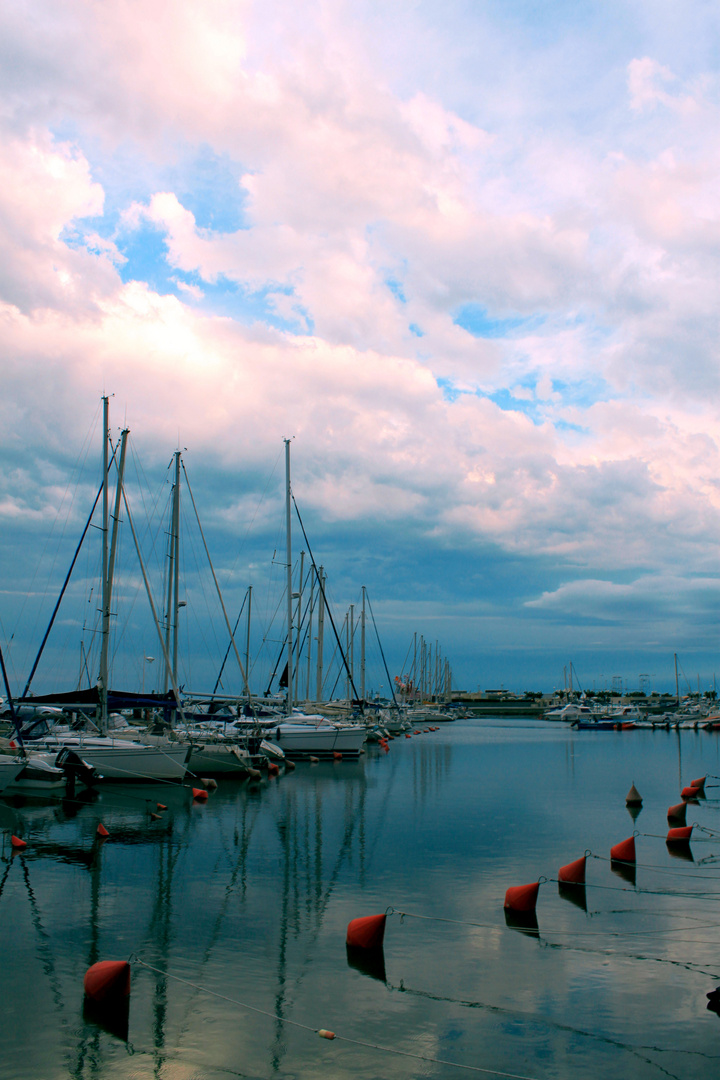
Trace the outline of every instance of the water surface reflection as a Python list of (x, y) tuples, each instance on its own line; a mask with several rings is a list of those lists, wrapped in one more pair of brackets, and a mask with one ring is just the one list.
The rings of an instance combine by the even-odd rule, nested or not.
[[(108, 787), (88, 801), (42, 805), (0, 802), (0, 826), (4, 835), (0, 881), (6, 989), (3, 1075), (10, 1077), (295, 1077), (452, 1077), (476, 1067), (537, 1077), (705, 1077), (717, 1059), (718, 1016), (705, 1006), (720, 977), (711, 960), (720, 944), (720, 843), (710, 835), (692, 834), (698, 859), (665, 843), (667, 806), (678, 801), (678, 780), (719, 771), (717, 737), (697, 732), (573, 732), (562, 725), (520, 721), (459, 721), (436, 732), (394, 741), (387, 756), (374, 748), (358, 763), (301, 764), (293, 774), (252, 787), (228, 781), (201, 807), (181, 788)], [(82, 977), (96, 959), (123, 958), (133, 954), (143, 960), (134, 966), (126, 1042), (83, 1015)], [(348, 920), (391, 908), (407, 913), (389, 917), (383, 953), (360, 958), (345, 949)], [(506, 888), (546, 877), (532, 922), (506, 924), (502, 906)], [(636, 819), (637, 866), (610, 864), (609, 848), (629, 834), (625, 795), (633, 780), (644, 798), (642, 815)], [(586, 886), (556, 886), (557, 869), (590, 849)], [(708, 798), (691, 812), (712, 829), (719, 805)], [(25, 836), (29, 848), (12, 857), (7, 842), (10, 832)], [(94, 832), (101, 819), (111, 835), (101, 846)], [(317, 1038), (318, 1027), (343, 1036), (331, 1043)]]

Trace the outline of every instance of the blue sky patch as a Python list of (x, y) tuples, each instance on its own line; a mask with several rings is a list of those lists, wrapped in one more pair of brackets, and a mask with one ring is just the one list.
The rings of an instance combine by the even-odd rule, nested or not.
[(385, 283), (397, 300), (404, 304), (408, 302), (402, 288), (401, 283), (394, 279), (388, 278)]
[(485, 397), (495, 403), (501, 410), (521, 413), (529, 417), (535, 425), (539, 425), (543, 422), (537, 401), (514, 397), (510, 389), (504, 388), (491, 393), (479, 393), (478, 396)]
[(470, 303), (464, 305), (458, 310), (453, 319), (454, 324), (459, 326), (478, 338), (502, 338), (514, 336), (516, 331), (530, 332), (539, 328), (545, 321), (545, 315), (535, 315), (527, 317), (516, 316), (508, 318), (493, 318), (484, 307), (476, 303)]
[(455, 402), (462, 392), (453, 385), (451, 380), (444, 378), (437, 378), (437, 385), (440, 389), (442, 391), (443, 399), (450, 402)]

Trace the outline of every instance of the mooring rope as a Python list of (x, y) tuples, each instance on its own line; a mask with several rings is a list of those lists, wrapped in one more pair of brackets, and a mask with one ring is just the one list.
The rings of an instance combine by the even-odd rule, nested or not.
[(440, 1064), (489, 1076), (503, 1077), (507, 1080), (538, 1080), (537, 1077), (484, 1068), (402, 1050), (396, 1048), (355, 1039), (296, 1021), (238, 1000), (183, 978), (171, 974), (145, 962), (138, 955), (131, 954), (129, 960), (165, 978), (180, 983), (200, 992), (296, 1028), (322, 1037), (360, 1047), (433, 1064)]
[[(680, 933), (692, 930), (713, 929), (720, 928), (719, 922), (690, 927), (686, 926), (665, 928), (660, 930), (626, 931), (597, 931), (556, 929), (543, 927), (543, 935), (560, 936), (591, 936), (614, 937), (654, 936), (672, 933)], [(485, 929), (501, 929), (503, 924), (493, 923), (487, 924), (471, 921), (455, 920), (439, 917), (422, 915), (393, 908), (388, 908), (385, 915), (399, 915), (402, 922), (405, 917), (426, 921), (440, 922)], [(519, 926), (520, 930), (529, 928)]]

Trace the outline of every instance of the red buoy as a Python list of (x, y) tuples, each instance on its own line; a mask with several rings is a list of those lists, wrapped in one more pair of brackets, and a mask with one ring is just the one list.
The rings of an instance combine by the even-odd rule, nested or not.
[(167, 809), (167, 806), (158, 802), (156, 804), (157, 809), (163, 811)]
[(668, 831), (667, 838), (667, 842), (678, 841), (688, 841), (692, 835), (693, 826), (689, 826), (687, 827), (672, 828)]
[(278, 776), (280, 771), (279, 766), (276, 762), (268, 762), (268, 774), (271, 776)]
[(382, 947), (385, 929), (386, 914), (378, 915), (356, 918), (349, 923), (347, 928), (346, 945), (354, 948), (375, 949)]
[(107, 838), (109, 835), (109, 833), (102, 823), (98, 823), (96, 831), (96, 835), (103, 839)]
[(668, 821), (674, 820), (686, 822), (687, 805), (685, 802), (669, 807), (667, 814)]
[(334, 750), (333, 755), (334, 760), (341, 760), (342, 758), (342, 753)]
[(701, 792), (699, 788), (693, 786), (689, 786), (682, 789), (681, 794), (681, 798), (690, 800), (697, 799)]
[(130, 964), (126, 961), (101, 961), (91, 966), (86, 972), (84, 978), (84, 991), (87, 998), (97, 1003), (106, 1003), (127, 998), (130, 993)]
[(12, 835), (11, 838), (11, 847), (16, 850), (21, 850), (27, 847), (27, 843), (19, 837)]
[(539, 888), (539, 882), (508, 888), (505, 895), (504, 908), (517, 912), (529, 912), (535, 910)]
[(196, 788), (192, 788), (193, 799), (196, 801), (208, 801), (208, 794), (206, 790)]
[(405, 737), (408, 739), (409, 739), (413, 736), (409, 733), (405, 733)]
[(691, 786), (698, 788), (702, 792), (704, 792), (704, 788), (706, 776), (702, 777), (691, 781)]
[(636, 861), (635, 841), (634, 836), (611, 847), (611, 859), (615, 861), (632, 862)]
[(558, 875), (558, 882), (574, 884), (584, 884), (586, 872), (586, 856), (585, 856), (560, 868)]
[(318, 1032), (319, 1037), (324, 1038), (330, 1040), (334, 1040), (336, 1037), (335, 1033), (329, 1030), (325, 1029), (319, 1029)]

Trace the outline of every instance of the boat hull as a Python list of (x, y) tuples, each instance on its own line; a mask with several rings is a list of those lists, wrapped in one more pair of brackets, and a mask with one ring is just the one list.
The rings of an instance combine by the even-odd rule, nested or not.
[(308, 724), (296, 724), (292, 722), (278, 725), (271, 733), (271, 741), (276, 743), (283, 751), (287, 757), (302, 757), (306, 756), (331, 757), (338, 753), (346, 757), (359, 757), (366, 738), (366, 729), (357, 725), (344, 726), (331, 724), (315, 726)]
[(47, 736), (42, 741), (42, 748), (36, 742), (35, 747), (57, 752), (66, 747), (72, 750), (99, 774), (102, 780), (128, 783), (162, 781), (181, 782), (185, 775), (190, 747), (182, 745), (178, 746), (158, 747), (99, 737)]

